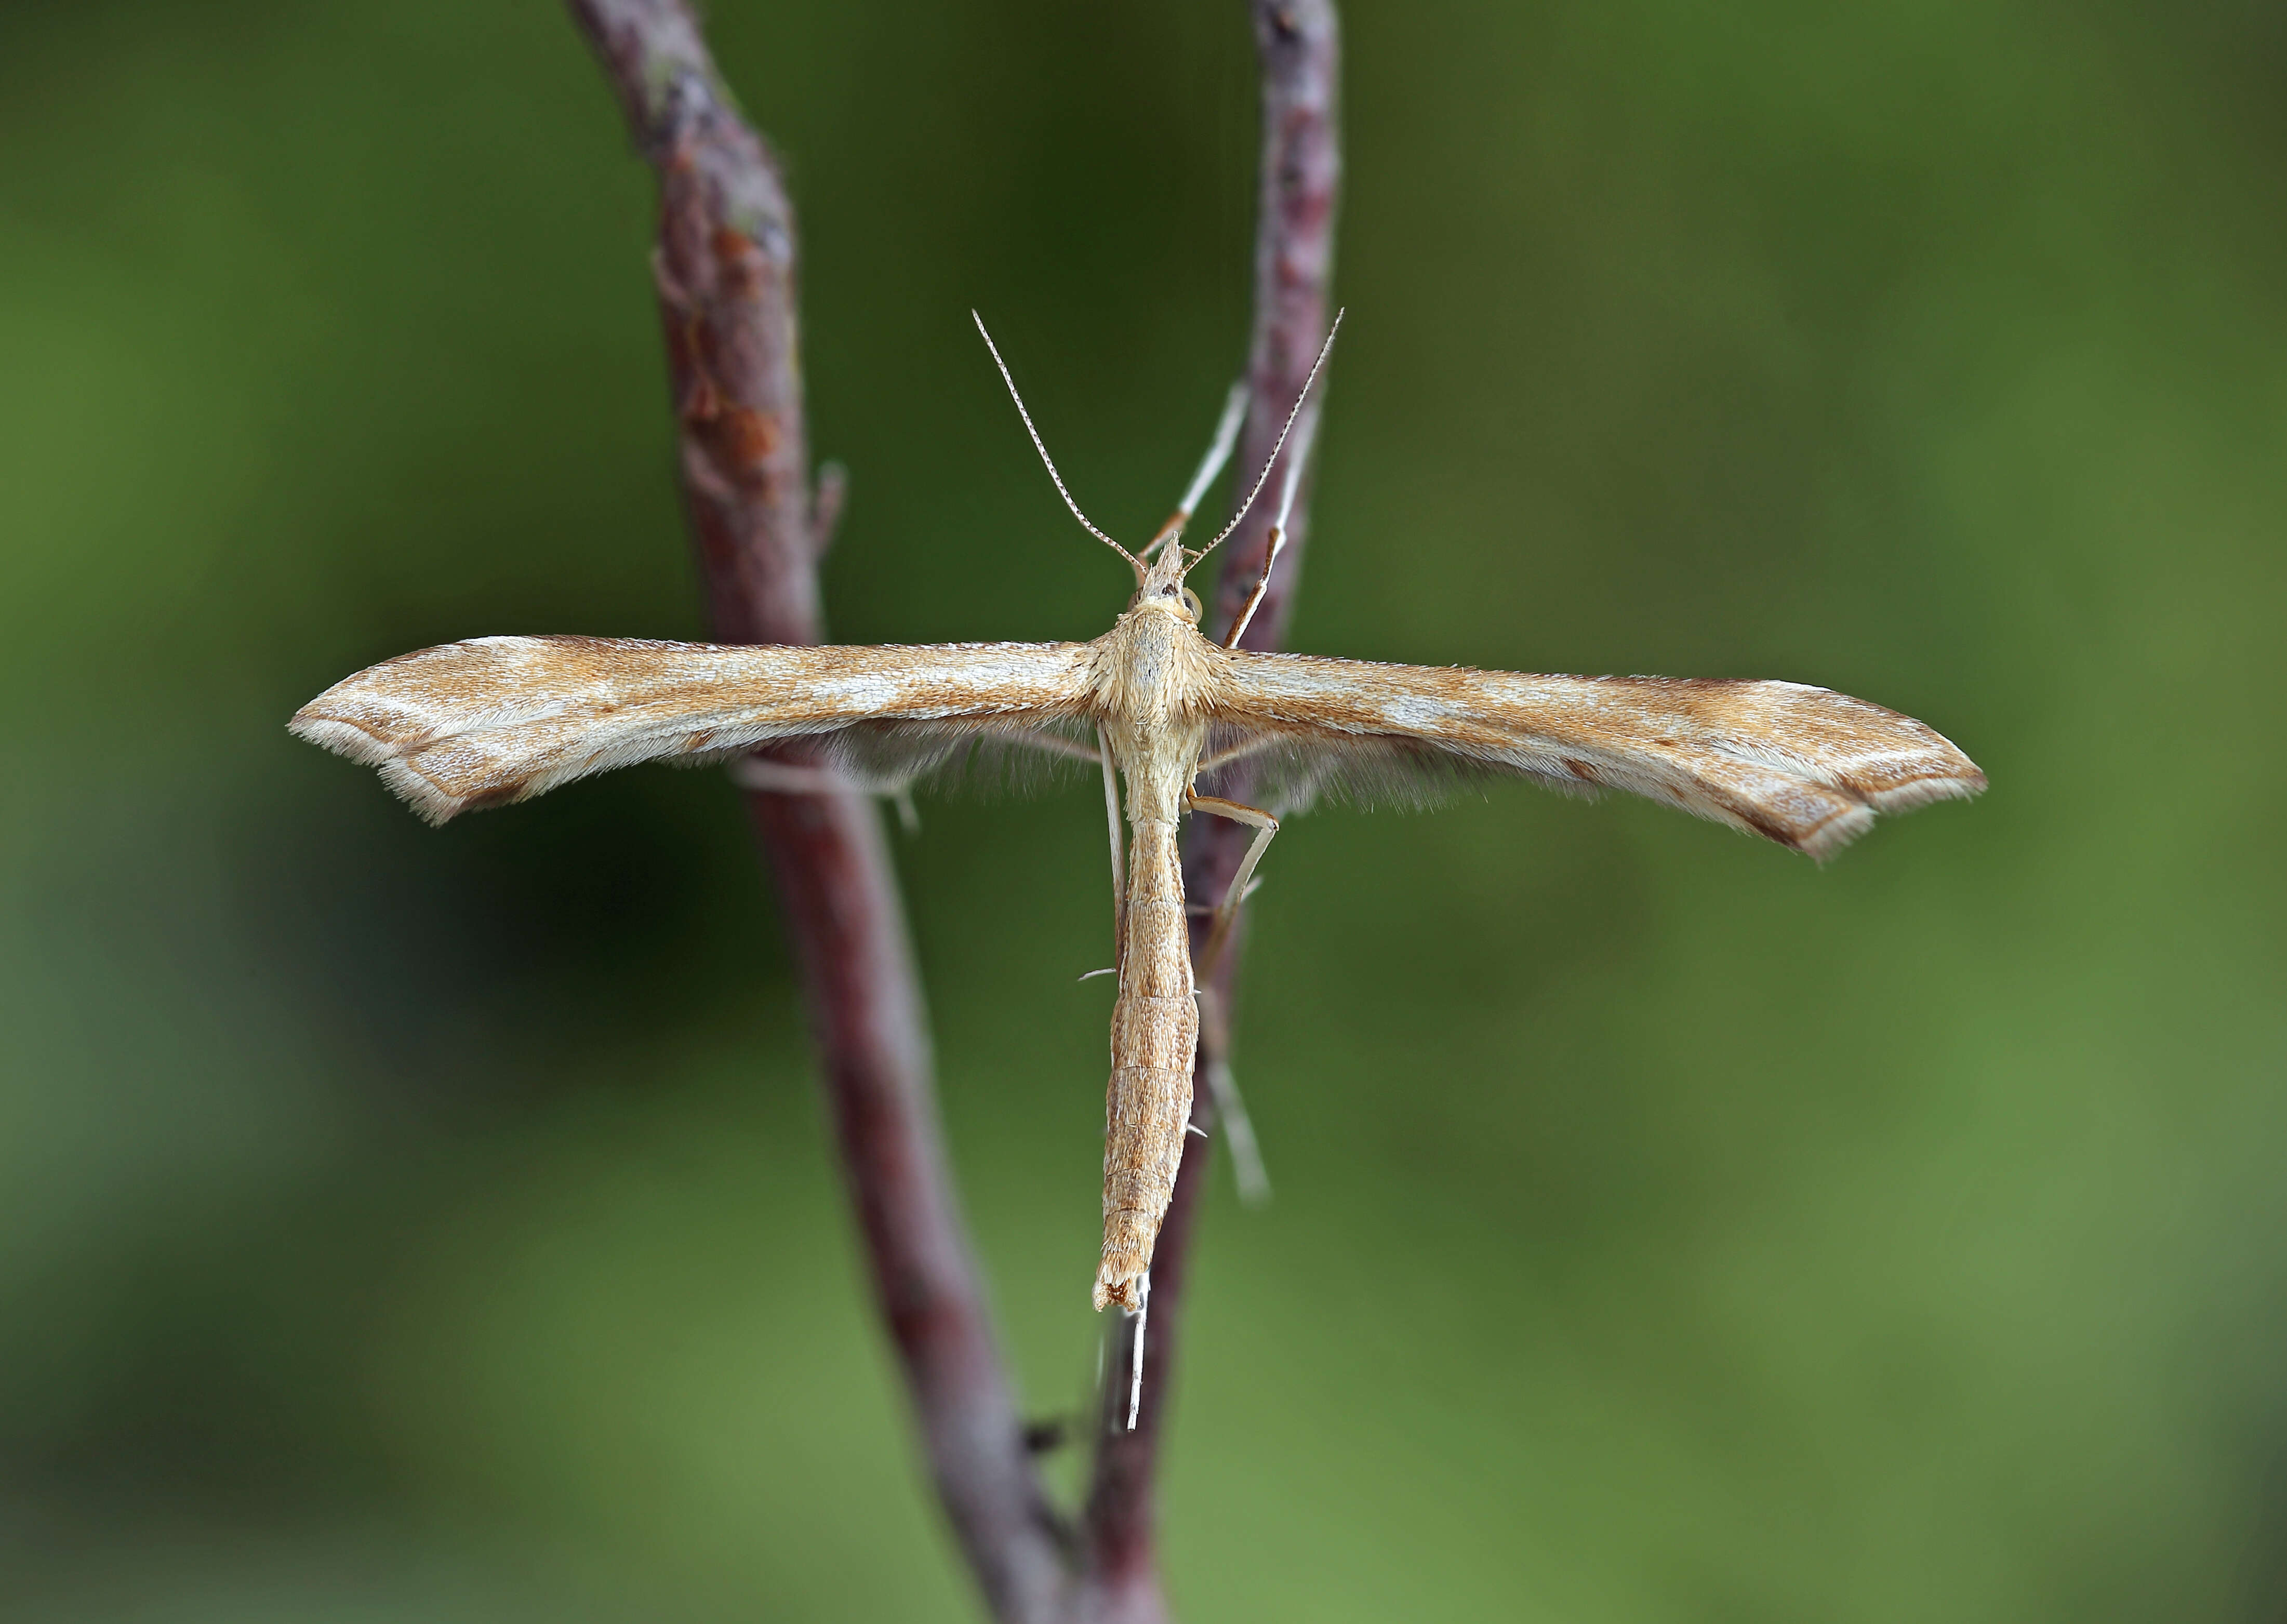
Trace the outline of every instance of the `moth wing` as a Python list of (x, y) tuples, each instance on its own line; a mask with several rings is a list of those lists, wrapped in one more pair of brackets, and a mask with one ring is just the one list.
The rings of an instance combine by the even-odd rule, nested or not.
[(1063, 742), (1087, 729), (1087, 644), (993, 644), (874, 647), (707, 645), (550, 635), (485, 638), (434, 647), (389, 660), (338, 683), (298, 711), (288, 725), (295, 735), (378, 770), (385, 783), (433, 824), (469, 809), (526, 799), (578, 778), (650, 759), (729, 757), (773, 740), (816, 740), (875, 770), (910, 777), (982, 741)]
[(1523, 675), (1238, 651), (1211, 727), (1209, 755), (1257, 762), (1255, 780), (1297, 804), (1324, 790), (1370, 798), (1420, 797), (1458, 778), (1484, 774), (1523, 776), (1575, 793), (1624, 789), (1824, 859), (1871, 828), (1877, 816), (1982, 792), (1987, 779), (1962, 751), (1920, 721), (1826, 689), (1784, 682)]

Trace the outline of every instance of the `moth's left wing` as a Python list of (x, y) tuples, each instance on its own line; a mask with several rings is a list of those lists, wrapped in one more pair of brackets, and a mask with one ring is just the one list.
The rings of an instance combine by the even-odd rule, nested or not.
[(1088, 645), (1070, 643), (860, 646), (723, 646), (558, 636), (483, 638), (421, 651), (383, 662), (339, 683), (300, 710), (288, 725), (296, 735), (378, 770), (386, 784), (435, 824), (468, 809), (526, 799), (580, 777), (648, 759), (730, 756), (774, 740), (811, 739), (868, 769), (902, 775), (929, 769), (979, 741), (1067, 743), (1086, 728)]
[(1252, 759), (1272, 789), (1301, 801), (1322, 788), (1404, 796), (1438, 779), (1474, 773), (1516, 774), (1572, 791), (1623, 788), (1824, 859), (1871, 827), (1878, 813), (1898, 813), (1938, 799), (1970, 797), (1985, 788), (1985, 775), (1951, 742), (1913, 718), (1827, 690), (1784, 682), (1547, 676), (1411, 666), (1236, 651), (1212, 717), (1208, 761)]

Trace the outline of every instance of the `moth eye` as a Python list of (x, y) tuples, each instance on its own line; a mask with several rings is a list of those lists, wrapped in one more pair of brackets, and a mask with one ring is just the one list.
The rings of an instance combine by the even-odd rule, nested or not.
[(1196, 623), (1203, 618), (1203, 604), (1197, 595), (1188, 588), (1182, 590), (1182, 602), (1186, 614)]

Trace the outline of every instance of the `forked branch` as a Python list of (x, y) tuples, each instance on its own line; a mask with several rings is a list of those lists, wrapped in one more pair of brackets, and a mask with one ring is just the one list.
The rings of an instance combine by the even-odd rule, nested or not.
[[(1074, 1588), (1064, 1547), (1028, 1455), (949, 1178), (934, 1103), (920, 992), (874, 812), (857, 795), (753, 791), (748, 804), (798, 951), (829, 1105), (880, 1306), (902, 1365), (939, 1496), (996, 1617), (1010, 1620), (1163, 1619), (1151, 1506), (1197, 1200), (1207, 1176), (1207, 1138), (1191, 1138), (1153, 1265), (1150, 1345), (1136, 1426), (1127, 1428), (1128, 1349), (1112, 1365)], [(820, 620), (815, 566), (835, 500), (812, 498), (798, 360), (794, 219), (775, 162), (725, 92), (692, 13), (683, 0), (569, 0), (661, 184), (661, 228), (654, 268), (679, 432), (683, 488), (718, 640), (812, 643)], [(1338, 35), (1331, 0), (1253, 0), (1264, 122), (1247, 416), (1239, 466), (1247, 479), (1265, 465), (1325, 330), (1338, 156), (1334, 116)], [(1284, 554), (1246, 630), (1246, 647), (1276, 647), (1287, 617), (1307, 518), (1306, 487), (1286, 514)], [(1252, 514), (1231, 541), (1214, 618), (1227, 628), (1258, 580), (1271, 514)], [(1192, 896), (1221, 895), (1246, 846), (1236, 828), (1210, 819), (1195, 825), (1186, 883)], [(1237, 943), (1221, 955), (1215, 987), (1227, 1009)]]

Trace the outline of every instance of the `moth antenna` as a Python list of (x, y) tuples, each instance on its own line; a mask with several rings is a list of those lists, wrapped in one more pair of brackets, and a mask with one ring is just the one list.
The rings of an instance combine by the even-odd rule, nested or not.
[(1235, 516), (1215, 537), (1191, 557), (1191, 563), (1204, 558), (1238, 527), (1264, 487), (1318, 376), (1327, 358), (1347, 310), (1339, 310), (1276, 442), (1257, 479)]
[(1277, 561), (1287, 538), (1289, 520), (1315, 436), (1320, 413), (1314, 408), (1302, 422), (1293, 456), (1288, 459), (1276, 518), (1268, 533), (1263, 566), (1256, 582), (1224, 641), (1225, 647), (1236, 649), (1267, 592)]
[(1289, 458), (1284, 477), (1274, 526), (1283, 531), (1287, 527), (1293, 507), (1297, 498), (1302, 473), (1307, 468), (1320, 416), (1319, 410), (1314, 406), (1302, 420), (1295, 436), (1294, 452)]
[(1069, 511), (1085, 529), (1126, 559), (1136, 572), (1140, 583), (1145, 569), (1140, 559), (1088, 519), (1070, 494), (1030, 416), (1006, 364), (977, 311), (972, 310), (972, 318), (1015, 403), (1029, 435), (1055, 486)]
[(1212, 442), (1177, 507), (1140, 556), (1148, 559), (1164, 544), (1179, 537), (1194, 513), (1206, 491), (1227, 463), (1243, 422), (1249, 398), (1247, 382), (1242, 377), (1231, 385)]

